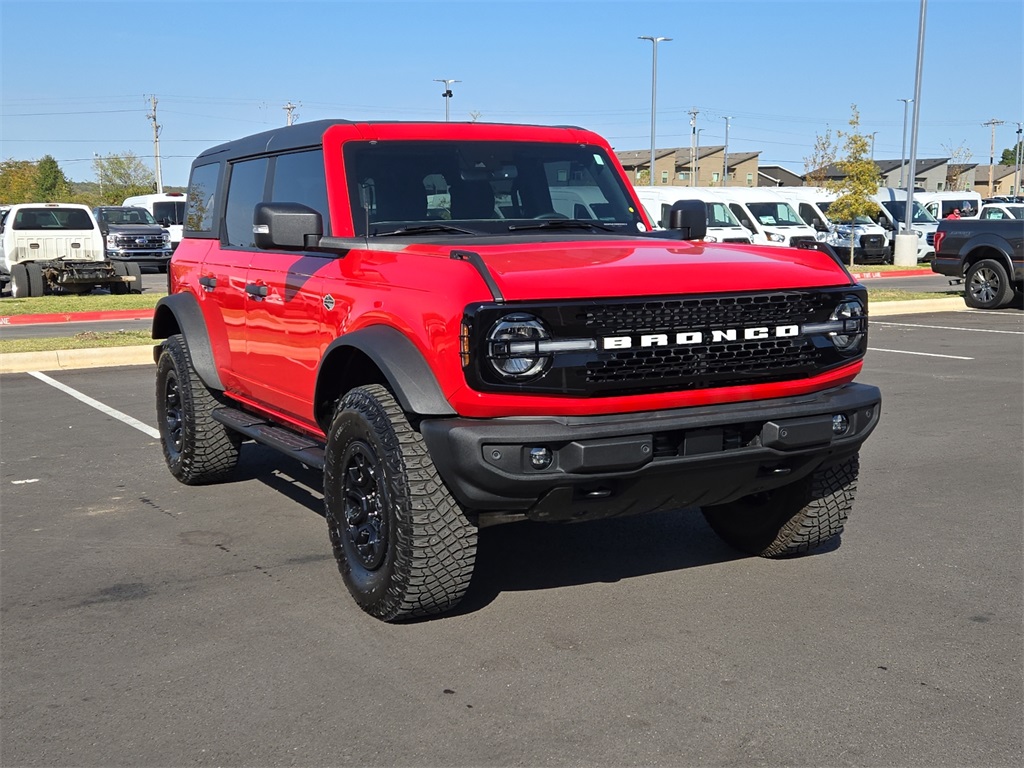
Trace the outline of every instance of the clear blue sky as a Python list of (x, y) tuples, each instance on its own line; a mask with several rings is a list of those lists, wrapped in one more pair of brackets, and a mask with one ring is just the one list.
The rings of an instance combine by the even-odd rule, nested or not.
[[(674, 38), (658, 46), (657, 146), (690, 146), (689, 110), (696, 107), (702, 145), (724, 144), (725, 116), (730, 116), (729, 151), (760, 152), (761, 164), (781, 164), (801, 174), (817, 134), (846, 128), (854, 103), (860, 111), (862, 134), (875, 133), (875, 159), (900, 158), (904, 99), (913, 97), (920, 0), (673, 0), (551, 0), (544, 2), (489, 0), (259, 1), (135, 0), (131, 2), (0, 0), (2, 75), (0, 158), (33, 159), (52, 154), (73, 181), (92, 180), (92, 156), (132, 152), (152, 166), (153, 146), (148, 97), (156, 95), (164, 185), (185, 185), (191, 158), (210, 145), (285, 124), (285, 103), (297, 103), (297, 119), (445, 119), (440, 78), (454, 78), (451, 119), (551, 124), (576, 124), (599, 132), (618, 150), (650, 148), (652, 46), (640, 34)], [(928, 5), (917, 157), (948, 157), (950, 148), (966, 147), (974, 163), (989, 163), (991, 130), (981, 124), (993, 118), (1006, 121), (996, 129), (996, 158), (1015, 142), (1018, 121), (1024, 121), (1023, 3), (1019, 0), (929, 0)]]

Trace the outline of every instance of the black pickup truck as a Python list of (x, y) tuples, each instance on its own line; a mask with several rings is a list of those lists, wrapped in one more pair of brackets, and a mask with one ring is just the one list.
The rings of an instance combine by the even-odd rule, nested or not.
[(948, 276), (964, 278), (964, 299), (968, 307), (979, 309), (997, 309), (1010, 304), (1014, 299), (1015, 292), (1024, 292), (1024, 220), (942, 219), (939, 224), (934, 240), (935, 254), (931, 267), (934, 272)]

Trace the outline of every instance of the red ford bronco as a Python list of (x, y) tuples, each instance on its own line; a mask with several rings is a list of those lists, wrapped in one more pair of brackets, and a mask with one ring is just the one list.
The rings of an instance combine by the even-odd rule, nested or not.
[(170, 293), (156, 309), (157, 407), (166, 461), (173, 475), (187, 485), (221, 481), (237, 466), (242, 442), (253, 439), (323, 472), (328, 533), (346, 586), (364, 611), (388, 621), (444, 612), (458, 603), (471, 583), (479, 527), (514, 521), (578, 521), (697, 505), (722, 539), (745, 551), (771, 557), (807, 551), (841, 533), (855, 495), (859, 449), (880, 418), (878, 388), (856, 383), (867, 345), (867, 294), (832, 255), (816, 250), (703, 243), (707, 213), (701, 201), (677, 202), (669, 230), (654, 231), (613, 153), (603, 138), (580, 128), (485, 124), (320, 121), (270, 131), (208, 149), (192, 163), (184, 237), (170, 264)]

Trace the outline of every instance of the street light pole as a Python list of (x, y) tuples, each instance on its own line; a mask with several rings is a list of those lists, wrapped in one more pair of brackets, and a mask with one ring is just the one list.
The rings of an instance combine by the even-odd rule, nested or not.
[(655, 152), (656, 142), (655, 135), (656, 113), (657, 62), (657, 48), (659, 43), (673, 40), (667, 37), (643, 36), (639, 36), (638, 39), (647, 40), (652, 41), (652, 86), (651, 109), (651, 151), (649, 176), (651, 185), (655, 185)]
[(906, 188), (904, 219), (904, 230), (897, 235), (894, 250), (894, 263), (901, 266), (917, 264), (917, 236), (910, 230), (913, 219), (913, 195), (916, 178), (916, 163), (923, 63), (926, 32), (927, 0), (920, 0), (920, 5), (915, 73), (914, 102), (915, 106), (912, 120), (910, 150)]
[(723, 187), (728, 185), (728, 145), (729, 131), (731, 116), (727, 116), (723, 118), (725, 121), (725, 138), (723, 164), (723, 170), (722, 185)]
[(874, 131), (871, 135), (871, 149), (870, 153), (871, 161), (874, 162), (874, 156), (875, 138), (878, 132), (879, 131)]
[(913, 98), (902, 98), (897, 100), (904, 102), (904, 109), (903, 128), (901, 154), (901, 161), (899, 181), (898, 187), (902, 188), (904, 181), (904, 168), (906, 161), (906, 139), (907, 117), (909, 103), (913, 102)]
[(450, 100), (453, 95), (451, 88), (450, 89), (451, 84), (461, 82), (461, 80), (451, 79), (434, 79), (434, 82), (440, 82), (444, 84), (445, 89), (442, 95), (445, 100), (445, 121), (449, 123), (450, 117)]

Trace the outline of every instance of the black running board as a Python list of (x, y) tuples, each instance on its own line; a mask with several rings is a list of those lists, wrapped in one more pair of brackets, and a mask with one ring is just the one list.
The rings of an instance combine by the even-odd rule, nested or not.
[(235, 408), (225, 406), (213, 410), (211, 414), (213, 419), (248, 438), (279, 451), (310, 467), (323, 470), (325, 461), (325, 446), (317, 440), (285, 428), (278, 426), (258, 417)]

